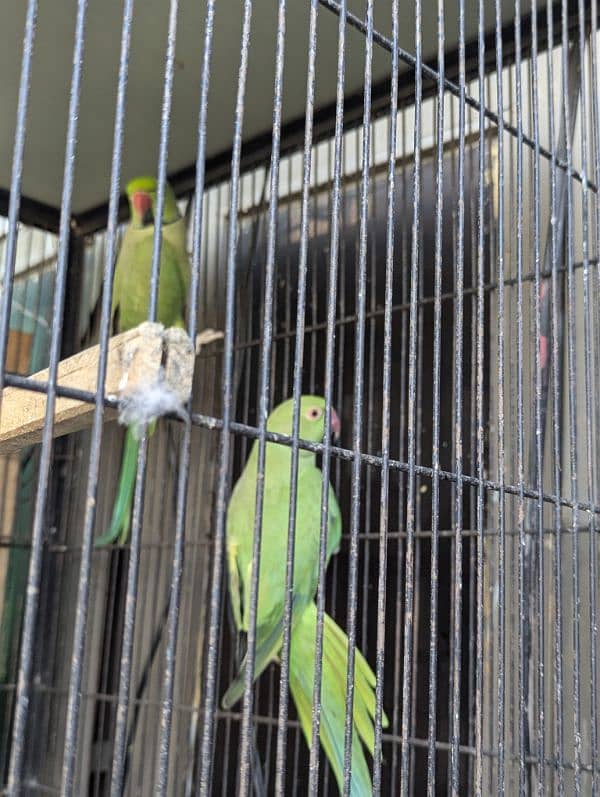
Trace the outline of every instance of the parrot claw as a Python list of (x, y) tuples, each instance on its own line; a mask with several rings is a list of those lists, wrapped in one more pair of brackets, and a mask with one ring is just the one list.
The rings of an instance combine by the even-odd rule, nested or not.
[(198, 356), (202, 347), (214, 341), (222, 339), (224, 335), (222, 331), (211, 329), (213, 328), (208, 328), (196, 335), (195, 344), (195, 352)]

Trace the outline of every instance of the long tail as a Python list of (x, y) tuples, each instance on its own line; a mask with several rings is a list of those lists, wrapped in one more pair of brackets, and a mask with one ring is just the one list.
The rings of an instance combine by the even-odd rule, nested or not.
[(114, 544), (121, 535), (122, 541), (126, 541), (129, 531), (133, 498), (137, 469), (137, 461), (139, 445), (139, 441), (134, 434), (131, 427), (127, 427), (117, 492), (110, 525), (106, 532), (95, 541), (96, 547)]
[[(324, 621), (320, 734), (321, 744), (332, 768), (341, 794), (343, 787), (345, 702), (348, 646), (347, 636), (331, 617), (325, 614)], [(351, 787), (351, 797), (369, 797), (372, 793), (371, 775), (364, 754), (363, 743), (372, 755), (374, 750), (375, 676), (365, 659), (357, 648), (355, 659), (352, 754), (351, 761), (352, 774)], [(310, 746), (312, 736), (312, 706), (315, 654), (316, 620), (316, 606), (313, 601), (303, 613), (292, 633), (290, 663), (290, 689), (305, 737)], [(383, 724), (387, 728), (388, 720), (384, 713)]]

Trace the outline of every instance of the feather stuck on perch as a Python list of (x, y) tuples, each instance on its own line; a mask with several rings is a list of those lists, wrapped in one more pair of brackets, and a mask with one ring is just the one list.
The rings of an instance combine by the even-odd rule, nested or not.
[[(161, 324), (147, 322), (111, 338), (109, 342), (105, 389), (105, 396), (119, 399), (122, 410), (128, 417), (143, 423), (165, 413), (181, 411), (191, 394), (195, 352), (195, 346), (183, 329), (173, 327), (165, 329)], [(3, 390), (0, 423), (0, 454), (11, 453), (41, 441), (46, 411), (46, 394), (18, 387), (9, 387)], [(59, 387), (74, 388), (92, 393), (96, 392), (100, 346), (96, 345), (65, 359), (59, 364), (57, 382)], [(58, 437), (91, 426), (95, 403), (56, 396), (53, 436)], [(43, 384), (48, 382), (48, 369), (31, 375), (30, 381)], [(114, 409), (105, 407), (105, 420), (113, 420), (119, 413)]]

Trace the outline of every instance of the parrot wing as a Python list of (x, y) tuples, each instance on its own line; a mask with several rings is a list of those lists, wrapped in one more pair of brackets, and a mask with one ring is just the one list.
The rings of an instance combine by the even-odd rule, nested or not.
[[(276, 657), (282, 645), (283, 625), (283, 614), (281, 609), (277, 616), (257, 626), (253, 678), (255, 681)], [(222, 700), (222, 706), (226, 710), (232, 707), (243, 695), (247, 662), (247, 655), (245, 655), (237, 675), (228, 688)], [(306, 601), (295, 595), (292, 602), (292, 627), (306, 605)]]
[(339, 553), (342, 528), (342, 522), (341, 513), (334, 490), (330, 486), (328, 505), (329, 522), (328, 533), (328, 562), (332, 555)]
[(238, 556), (239, 546), (236, 540), (228, 539), (227, 549), (229, 582), (229, 590), (231, 603), (236, 627), (238, 631), (242, 630), (242, 600), (239, 569), (238, 568)]

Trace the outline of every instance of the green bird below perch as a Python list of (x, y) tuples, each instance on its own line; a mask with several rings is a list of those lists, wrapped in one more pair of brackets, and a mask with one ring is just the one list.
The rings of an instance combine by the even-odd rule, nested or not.
[[(130, 210), (130, 222), (124, 234), (115, 269), (112, 300), (113, 331), (120, 332), (128, 330), (147, 320), (150, 296), (155, 217), (157, 198), (157, 180), (152, 177), (139, 177), (129, 182), (126, 189)], [(178, 208), (175, 195), (170, 185), (166, 184), (161, 224), (162, 233), (157, 311), (157, 320), (166, 327), (176, 326), (184, 327), (185, 310), (190, 278), (190, 263), (186, 248), (186, 227)], [(110, 525), (106, 532), (96, 540), (96, 546), (112, 545), (118, 540), (123, 544), (128, 538), (137, 468), (139, 441), (135, 428), (128, 426), (126, 433), (119, 479)], [(149, 425), (150, 435), (155, 430), (154, 422)]]
[[(317, 589), (321, 507), (322, 476), (312, 451), (299, 450), (290, 660), (290, 690), (306, 740), (310, 747), (312, 733), (312, 709), (317, 613), (314, 598)], [(254, 670), (255, 680), (272, 661), (277, 661), (282, 644), (290, 493), (291, 447), (267, 442), (266, 452)], [(229, 592), (237, 631), (248, 632), (259, 442), (255, 442), (245, 467), (232, 492), (227, 515), (227, 551), (229, 575)], [(328, 614), (324, 617), (321, 698), (320, 739), (341, 793), (343, 784), (345, 708), (348, 638)], [(360, 797), (372, 794), (371, 776), (364, 753), (363, 745), (374, 755), (375, 676), (360, 651), (356, 650), (354, 681), (351, 796)], [(300, 399), (300, 438), (321, 443), (326, 432), (324, 427), (325, 403), (322, 397), (306, 395)], [(327, 560), (339, 550), (341, 535), (341, 515), (334, 491), (330, 485), (328, 507)], [(272, 411), (266, 424), (269, 431), (288, 435), (292, 433), (293, 400), (287, 400)], [(239, 672), (222, 699), (223, 708), (228, 709), (242, 697), (247, 663), (244, 657)], [(339, 433), (339, 418), (332, 411), (332, 432)], [(384, 713), (383, 724), (387, 728), (388, 720)]]

